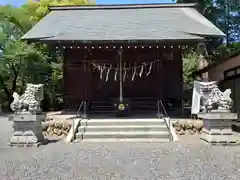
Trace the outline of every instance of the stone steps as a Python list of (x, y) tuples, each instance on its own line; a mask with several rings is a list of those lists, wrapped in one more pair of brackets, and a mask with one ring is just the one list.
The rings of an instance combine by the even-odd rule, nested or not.
[(147, 142), (169, 142), (169, 138), (170, 136), (166, 125), (164, 120), (155, 118), (156, 119), (88, 119), (84, 119), (80, 121), (80, 125), (76, 134), (76, 141), (89, 142)]
[(121, 125), (125, 126), (130, 125), (165, 125), (165, 121), (162, 119), (131, 119), (125, 118), (127, 119), (84, 119), (80, 121), (80, 126), (107, 126), (114, 125), (118, 126)]
[(84, 140), (85, 138), (88, 139), (107, 138), (155, 138), (153, 139), (161, 138), (165, 139), (169, 138), (169, 133), (166, 131), (162, 132), (156, 131), (112, 131), (110, 132), (79, 132), (76, 134), (76, 138), (79, 139), (83, 138)]
[(145, 126), (141, 125), (130, 125), (126, 126), (122, 125), (116, 126), (118, 125), (111, 125), (109, 126), (80, 126), (78, 129), (79, 132), (109, 132), (120, 131), (124, 132), (131, 131), (165, 131), (163, 132), (168, 131), (168, 130), (165, 125), (149, 125)]
[(146, 138), (119, 138), (115, 139), (117, 138), (109, 138), (101, 139), (97, 138), (99, 139), (79, 139), (75, 140), (75, 142), (88, 143), (95, 143), (102, 142), (106, 143), (121, 142), (132, 142), (149, 143), (168, 143), (169, 141), (169, 139), (162, 139)]

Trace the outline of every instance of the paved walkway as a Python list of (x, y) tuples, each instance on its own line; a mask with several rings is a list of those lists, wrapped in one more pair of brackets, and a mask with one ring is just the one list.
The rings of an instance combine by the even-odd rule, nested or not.
[(4, 118), (0, 118), (0, 179), (7, 180), (19, 179), (30, 180), (72, 180), (76, 179), (91, 180), (183, 180), (238, 180), (240, 176), (240, 147), (213, 147), (203, 144), (194, 142), (178, 143), (167, 143), (165, 144), (151, 143), (86, 143), (66, 144), (60, 141), (36, 148), (12, 148), (6, 147), (7, 140), (11, 134), (11, 124)]

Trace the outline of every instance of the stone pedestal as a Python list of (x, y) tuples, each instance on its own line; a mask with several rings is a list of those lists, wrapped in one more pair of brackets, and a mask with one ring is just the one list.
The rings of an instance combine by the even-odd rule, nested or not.
[(202, 140), (203, 140), (208, 143), (215, 145), (233, 145), (237, 144), (238, 140), (238, 138), (233, 134), (232, 127), (232, 120), (237, 119), (237, 115), (236, 113), (226, 112), (209, 112), (207, 113), (200, 113), (199, 112), (198, 117), (203, 119), (203, 132), (200, 138)]
[(42, 133), (41, 122), (43, 120), (44, 116), (42, 113), (36, 114), (32, 114), (28, 112), (21, 112), (17, 113), (13, 114), (15, 115), (9, 116), (9, 121), (13, 121), (13, 133), (9, 143), (10, 146), (16, 146), (20, 147), (27, 146), (25, 147), (37, 146), (37, 147), (44, 142), (44, 137)]

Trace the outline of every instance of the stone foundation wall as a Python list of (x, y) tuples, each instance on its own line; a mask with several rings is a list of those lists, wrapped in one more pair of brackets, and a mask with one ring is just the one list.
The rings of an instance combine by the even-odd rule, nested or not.
[(55, 120), (52, 121), (42, 122), (42, 126), (43, 134), (46, 136), (67, 136), (68, 133), (71, 128), (71, 124), (68, 119), (68, 121), (53, 121)]
[(202, 133), (203, 125), (203, 121), (201, 120), (179, 120), (175, 122), (174, 121), (173, 126), (175, 130), (178, 135), (189, 135), (200, 134)]

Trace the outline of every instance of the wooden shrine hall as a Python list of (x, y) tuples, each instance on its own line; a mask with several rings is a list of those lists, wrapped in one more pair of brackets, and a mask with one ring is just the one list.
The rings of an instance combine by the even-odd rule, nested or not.
[(56, 50), (61, 51), (64, 57), (64, 64), (63, 68), (64, 76), (64, 106), (65, 110), (74, 111), (78, 109), (83, 101), (87, 107), (87, 113), (106, 113), (116, 110), (116, 106), (120, 109), (127, 109), (132, 113), (140, 113), (147, 114), (151, 112), (157, 113), (157, 102), (161, 100), (168, 112), (178, 116), (182, 113), (183, 103), (182, 50), (188, 46), (196, 46), (200, 42), (204, 42), (207, 37), (220, 37), (225, 35), (221, 31), (195, 9), (196, 4), (134, 4), (130, 5), (62, 6), (49, 7), (51, 12), (38, 23), (26, 34), (21, 39), (31, 41), (37, 41), (56, 46)]

